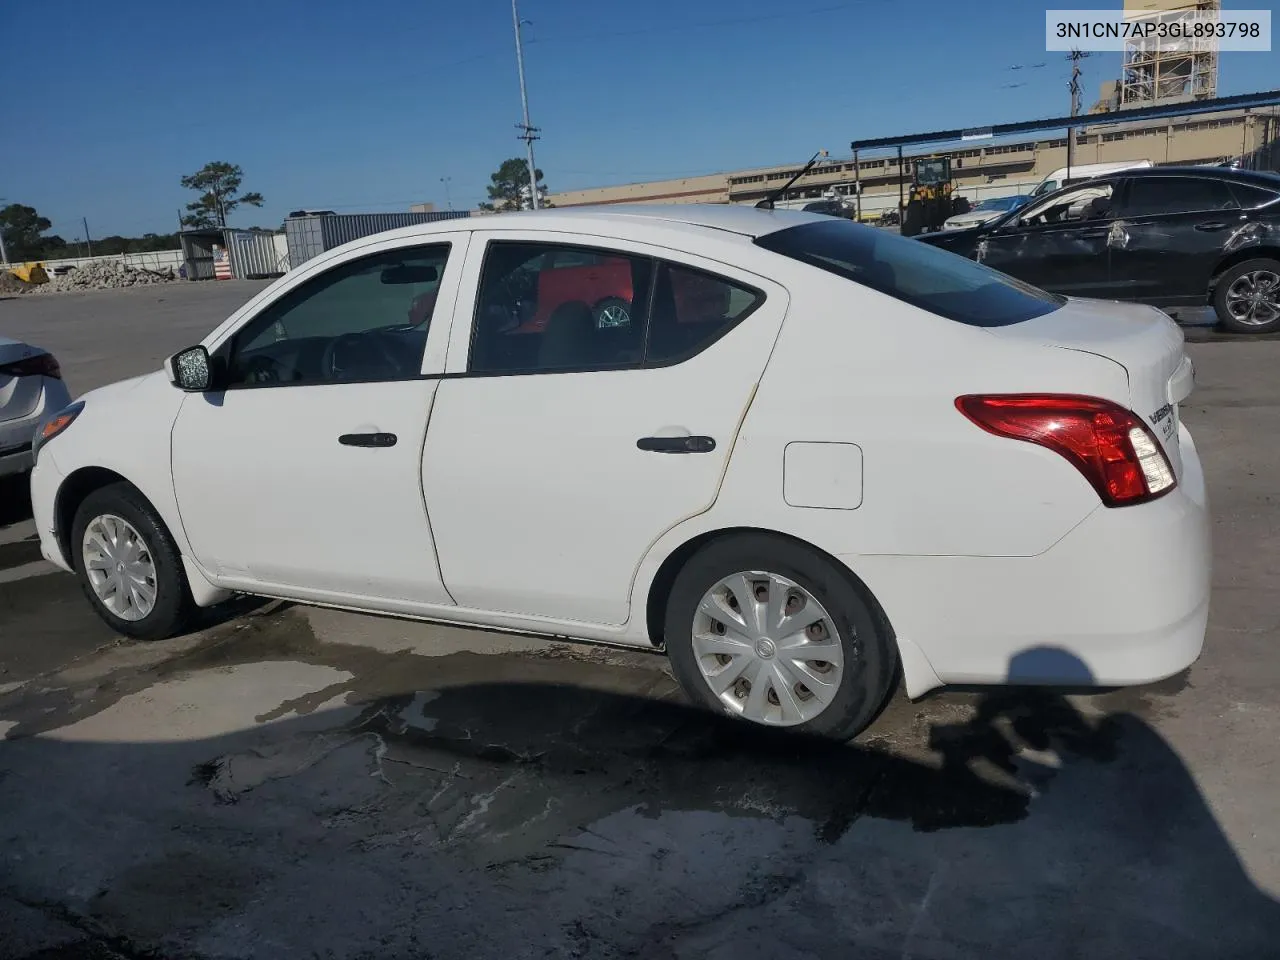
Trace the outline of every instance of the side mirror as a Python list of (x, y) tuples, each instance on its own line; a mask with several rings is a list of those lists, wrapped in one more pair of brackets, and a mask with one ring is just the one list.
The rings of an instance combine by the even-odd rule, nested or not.
[(180, 351), (166, 360), (166, 367), (171, 383), (180, 389), (189, 392), (205, 392), (212, 387), (212, 373), (210, 357), (206, 348), (201, 344)]

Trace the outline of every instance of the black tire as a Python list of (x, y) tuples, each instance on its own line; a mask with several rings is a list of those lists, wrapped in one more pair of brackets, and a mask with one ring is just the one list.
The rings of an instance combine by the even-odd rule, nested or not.
[[(159, 640), (181, 634), (191, 622), (195, 607), (178, 550), (164, 523), (143, 495), (130, 484), (121, 482), (98, 489), (87, 496), (76, 511), (72, 526), (69, 553), (83, 591), (98, 615), (116, 632), (141, 640)], [(95, 519), (104, 515), (113, 515), (129, 523), (143, 539), (155, 569), (155, 604), (147, 615), (136, 621), (119, 617), (105, 605), (93, 588), (85, 568), (83, 545), (86, 530)]]
[(902, 236), (916, 236), (923, 232), (925, 217), (922, 201), (912, 200), (907, 204), (900, 231)]
[[(1269, 273), (1280, 279), (1280, 261), (1268, 258), (1257, 258), (1240, 263), (1225, 271), (1218, 279), (1214, 288), (1213, 305), (1220, 324), (1225, 329), (1234, 333), (1249, 334), (1273, 333), (1280, 329), (1280, 315), (1268, 322), (1260, 324), (1251, 324), (1242, 322), (1233, 316), (1228, 308), (1228, 293), (1234, 283), (1247, 274), (1258, 272)], [(1271, 301), (1274, 305), (1280, 297), (1280, 286), (1272, 286)]]
[(600, 329), (605, 311), (611, 308), (621, 308), (627, 314), (627, 324), (620, 324), (610, 325), (610, 329), (616, 326), (627, 326), (630, 322), (631, 304), (626, 300), (616, 297), (607, 297), (597, 303), (592, 310), (592, 317)]
[(704, 595), (721, 579), (743, 571), (764, 571), (783, 576), (806, 590), (824, 607), (839, 634), (845, 662), (843, 674), (833, 699), (821, 713), (805, 722), (788, 726), (761, 724), (763, 728), (785, 730), (843, 741), (853, 738), (869, 726), (886, 703), (897, 674), (897, 649), (882, 615), (847, 572), (812, 548), (781, 537), (765, 534), (742, 533), (714, 540), (691, 557), (677, 575), (666, 607), (664, 631), (666, 649), (675, 674), (687, 695), (697, 704), (721, 715), (739, 716), (708, 687), (699, 668), (693, 646), (693, 626), (697, 609)]

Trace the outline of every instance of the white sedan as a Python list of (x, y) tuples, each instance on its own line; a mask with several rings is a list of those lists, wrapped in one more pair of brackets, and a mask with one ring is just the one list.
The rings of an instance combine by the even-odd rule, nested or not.
[(58, 361), (47, 350), (0, 336), (0, 477), (23, 473), (31, 468), (33, 460), (32, 452), (37, 430), (48, 418), (71, 402)]
[(183, 630), (193, 610), (238, 592), (427, 620), (664, 649), (692, 700), (753, 722), (845, 739), (870, 724), (900, 675), (910, 697), (944, 684), (1130, 685), (1170, 677), (1200, 655), (1209, 601), (1209, 521), (1200, 460), (1178, 411), (1194, 380), (1179, 328), (1155, 308), (1057, 297), (925, 244), (822, 215), (727, 206), (638, 206), (532, 212), (422, 225), (365, 238), (324, 254), (282, 278), (158, 372), (88, 393), (39, 446), (31, 490), (45, 557), (80, 577), (97, 612), (122, 634), (155, 639)]

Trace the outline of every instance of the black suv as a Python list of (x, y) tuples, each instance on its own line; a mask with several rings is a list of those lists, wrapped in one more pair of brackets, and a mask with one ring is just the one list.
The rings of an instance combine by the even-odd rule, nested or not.
[(1223, 327), (1242, 334), (1280, 331), (1280, 175), (1212, 167), (1163, 167), (1121, 171), (1073, 184), (977, 228), (923, 235), (918, 240), (970, 257), (998, 270), (1062, 295), (1149, 303), (1162, 308), (1213, 305)]

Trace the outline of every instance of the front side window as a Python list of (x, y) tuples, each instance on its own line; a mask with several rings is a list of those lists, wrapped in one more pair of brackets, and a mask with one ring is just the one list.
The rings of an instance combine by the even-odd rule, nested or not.
[(1113, 193), (1113, 183), (1089, 181), (1073, 189), (1068, 189), (1029, 205), (1017, 219), (1019, 226), (1039, 226), (1103, 218), (1109, 211)]
[(970, 260), (925, 243), (847, 221), (835, 221), (793, 227), (757, 238), (756, 245), (850, 280), (940, 316), (972, 326), (993, 327), (1017, 323), (1052, 312), (1064, 304), (1066, 300)]
[(1235, 199), (1227, 185), (1221, 181), (1190, 177), (1152, 177), (1131, 179), (1129, 189), (1129, 194), (1125, 204), (1125, 213), (1130, 216), (1146, 216), (1222, 210), (1238, 207)]
[(387, 251), (341, 264), (284, 295), (250, 320), (233, 336), (227, 356), (227, 384), (233, 387), (407, 379), (419, 375), (441, 278), (450, 252), (448, 243)]

